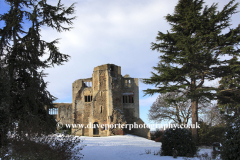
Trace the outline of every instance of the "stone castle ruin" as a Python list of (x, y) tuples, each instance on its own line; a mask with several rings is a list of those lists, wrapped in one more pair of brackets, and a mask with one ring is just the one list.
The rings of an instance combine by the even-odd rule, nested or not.
[[(150, 138), (150, 130), (147, 128), (136, 128), (129, 130), (129, 126), (126, 128), (127, 125), (124, 128), (120, 127), (110, 127), (111, 124), (132, 124), (137, 124), (143, 126), (144, 122), (139, 118), (139, 87), (138, 78), (132, 78), (128, 75), (122, 76), (121, 73), (121, 67), (113, 64), (107, 64), (95, 67), (91, 78), (83, 79), (79, 79), (73, 82), (72, 87), (72, 103), (55, 103), (55, 108), (54, 108), (50, 109), (50, 113), (55, 109), (56, 113), (56, 120), (64, 124), (81, 124), (85, 127), (72, 128), (72, 134), (80, 136), (107, 136), (123, 134), (124, 132), (134, 134), (146, 138)], [(94, 126), (96, 127), (86, 127), (90, 125)]]

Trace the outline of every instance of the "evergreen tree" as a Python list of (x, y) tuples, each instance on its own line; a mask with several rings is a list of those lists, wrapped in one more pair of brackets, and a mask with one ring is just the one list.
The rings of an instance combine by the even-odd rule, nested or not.
[[(239, 50), (234, 47), (239, 44), (240, 36), (240, 25), (233, 29), (229, 29), (230, 25), (230, 18), (236, 11), (238, 3), (234, 4), (234, 0), (231, 0), (221, 11), (217, 11), (217, 4), (213, 4), (209, 7), (207, 6), (203, 7), (203, 0), (179, 0), (174, 12), (173, 15), (168, 14), (166, 17), (167, 22), (171, 25), (171, 32), (167, 31), (167, 33), (159, 32), (156, 38), (157, 43), (152, 43), (151, 49), (161, 52), (160, 59), (158, 66), (152, 68), (156, 71), (156, 73), (152, 72), (152, 76), (148, 79), (142, 80), (146, 84), (154, 84), (156, 88), (154, 89), (148, 89), (144, 91), (146, 95), (153, 95), (154, 93), (183, 92), (189, 100), (191, 98), (192, 118), (192, 124), (198, 123), (198, 103), (200, 98), (207, 100), (217, 99), (216, 92), (219, 88), (209, 85), (208, 87), (204, 82), (222, 77), (227, 74), (227, 71), (223, 73), (221, 69), (225, 68), (227, 63), (224, 58), (220, 58), (220, 57), (229, 55), (239, 57)], [(192, 133), (196, 142), (198, 137), (197, 128), (193, 128)], [(223, 29), (226, 33), (222, 33)]]
[[(1, 106), (0, 110), (7, 115), (8, 120), (6, 121), (10, 127), (10, 125), (17, 122), (20, 133), (32, 132), (33, 133), (47, 133), (51, 132), (55, 129), (56, 125), (55, 119), (46, 112), (46, 107), (53, 107), (53, 101), (57, 99), (47, 91), (47, 84), (43, 78), (46, 74), (43, 73), (43, 70), (54, 65), (60, 65), (69, 60), (69, 55), (60, 53), (59, 49), (56, 46), (58, 40), (47, 42), (41, 38), (41, 27), (46, 26), (55, 29), (59, 32), (70, 30), (70, 27), (63, 26), (64, 23), (71, 25), (75, 17), (68, 17), (74, 13), (74, 4), (66, 8), (59, 0), (57, 5), (55, 6), (48, 4), (46, 0), (5, 0), (6, 4), (9, 5), (9, 11), (0, 15), (0, 22), (4, 23), (4, 26), (0, 28), (0, 72), (0, 89), (0, 106)], [(49, 57), (43, 60), (43, 56), (47, 56)], [(4, 126), (2, 120), (0, 125)], [(6, 127), (5, 131), (11, 129)]]
[(225, 112), (227, 110), (230, 116), (226, 115), (228, 119), (233, 116), (235, 117), (239, 116), (240, 110), (240, 63), (235, 56), (232, 59), (228, 60), (227, 59), (228, 65), (223, 67), (222, 72), (226, 72), (225, 76), (219, 81), (220, 84), (218, 94), (218, 106), (221, 110)]

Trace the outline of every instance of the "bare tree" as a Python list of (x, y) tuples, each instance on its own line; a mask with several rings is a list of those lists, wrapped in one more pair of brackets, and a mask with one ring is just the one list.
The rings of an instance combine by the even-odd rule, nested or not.
[(226, 115), (222, 114), (221, 113), (221, 112), (217, 105), (218, 104), (211, 104), (211, 105), (203, 110), (202, 109), (203, 117), (203, 121), (207, 123), (208, 125), (213, 126), (221, 124), (224, 124), (225, 122), (224, 116)]
[[(178, 124), (187, 124), (191, 116), (191, 101), (189, 100), (183, 100), (184, 98), (183, 96), (178, 93), (174, 92), (170, 92), (172, 93), (163, 94), (159, 95), (155, 102), (152, 105), (149, 111), (148, 117), (150, 118), (148, 119), (157, 122), (161, 122), (167, 120), (173, 121)], [(169, 101), (169, 99), (174, 99), (174, 101)], [(180, 101), (179, 102), (180, 97), (183, 101)]]

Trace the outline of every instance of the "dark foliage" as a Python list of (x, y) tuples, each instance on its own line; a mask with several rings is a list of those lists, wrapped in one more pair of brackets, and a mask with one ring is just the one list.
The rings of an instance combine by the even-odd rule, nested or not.
[(195, 145), (195, 141), (194, 143), (191, 131), (184, 128), (176, 128), (175, 130), (171, 128), (165, 131), (162, 137), (162, 142), (161, 155), (166, 156), (186, 156), (191, 157), (195, 155), (197, 151), (197, 147)]
[(203, 122), (199, 122), (200, 126), (200, 129), (198, 129), (199, 141), (198, 140), (199, 145), (204, 145), (213, 146), (211, 145), (215, 142), (219, 142), (222, 143), (223, 141), (224, 135), (226, 128), (224, 125), (219, 125), (213, 126), (207, 125), (207, 124)]
[(240, 119), (238, 118), (236, 118), (230, 122), (227, 127), (223, 144), (222, 145), (222, 149), (221, 156), (223, 160), (240, 160)]
[(221, 78), (219, 87), (218, 96), (218, 106), (223, 112), (226, 111), (228, 112), (226, 113), (225, 113), (227, 117), (225, 118), (229, 118), (233, 117), (231, 115), (235, 116), (236, 117), (240, 115), (240, 70), (240, 63), (237, 58), (237, 57), (234, 56), (232, 59), (228, 60), (228, 64), (226, 68), (226, 69), (229, 73), (229, 74)]
[(3, 153), (0, 156), (1, 157), (7, 160), (9, 159), (20, 160), (30, 159), (33, 160), (69, 160), (73, 158), (78, 159), (82, 159), (83, 155), (79, 151), (83, 149), (84, 145), (81, 144), (82, 140), (79, 139), (79, 137), (69, 136), (61, 136), (57, 137), (53, 135), (51, 136), (33, 136), (35, 137), (27, 136), (18, 136), (15, 134), (10, 138), (9, 139), (10, 145), (8, 146), (9, 150), (5, 152), (1, 152)]
[(4, 146), (7, 145), (7, 141), (8, 125), (7, 127), (8, 121), (7, 122), (8, 118), (8, 115), (2, 110), (0, 110), (0, 123), (1, 121), (0, 126), (0, 146)]

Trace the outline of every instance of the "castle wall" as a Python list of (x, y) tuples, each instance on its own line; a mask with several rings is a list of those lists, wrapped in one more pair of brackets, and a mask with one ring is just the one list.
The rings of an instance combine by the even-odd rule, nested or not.
[(127, 111), (131, 113), (129, 116), (133, 116), (139, 118), (139, 87), (138, 78), (133, 78), (125, 77), (127, 78), (123, 78), (122, 82), (123, 86), (123, 96), (125, 99), (123, 101), (123, 109), (124, 109), (126, 113)]
[(72, 115), (71, 117), (72, 111), (72, 104), (70, 103), (54, 103), (54, 107), (57, 108), (58, 108), (58, 115), (57, 113), (56, 118), (57, 122), (62, 122), (64, 124), (70, 124), (72, 121)]
[(134, 129), (132, 134), (136, 134), (135, 135), (149, 139), (151, 139), (150, 130), (149, 128), (145, 128), (143, 127), (144, 125), (144, 121), (143, 123), (142, 119), (138, 118), (137, 122), (136, 120), (136, 125), (137, 123), (139, 128), (135, 129)]

